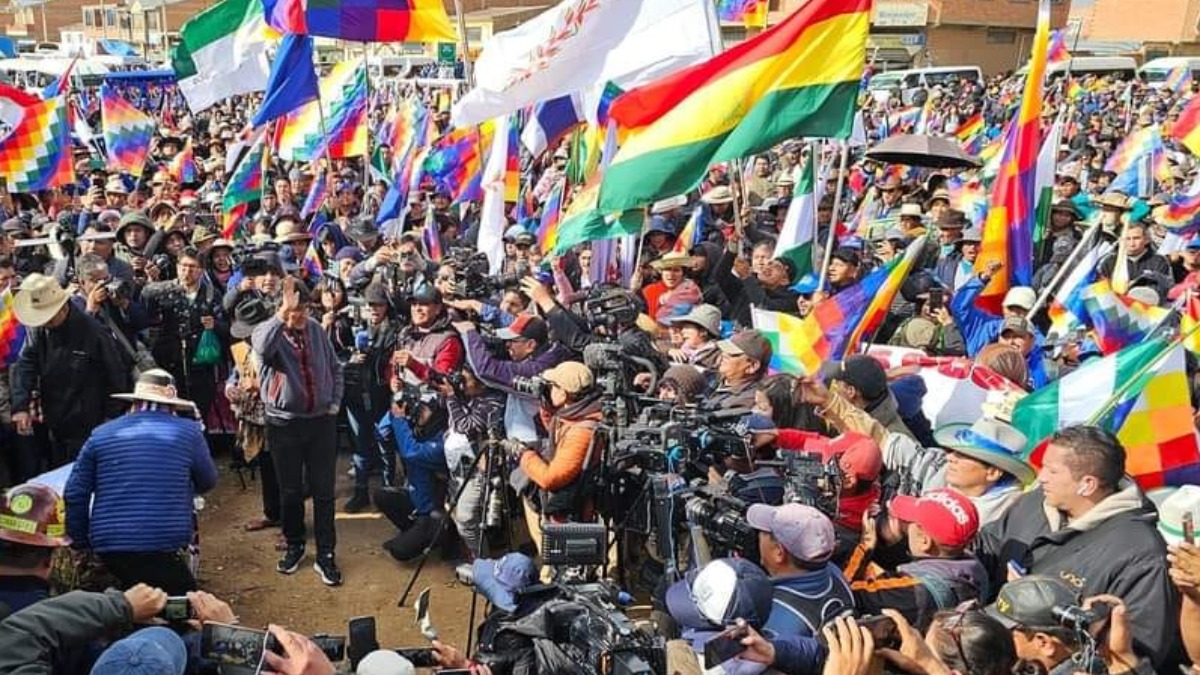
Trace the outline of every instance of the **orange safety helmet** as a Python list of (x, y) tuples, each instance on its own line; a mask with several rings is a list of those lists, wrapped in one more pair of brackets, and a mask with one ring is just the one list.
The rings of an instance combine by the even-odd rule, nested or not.
[(70, 539), (65, 532), (65, 505), (63, 500), (51, 487), (33, 483), (26, 483), (9, 489), (0, 500), (0, 540), (21, 544), (45, 547), (60, 547), (70, 545)]

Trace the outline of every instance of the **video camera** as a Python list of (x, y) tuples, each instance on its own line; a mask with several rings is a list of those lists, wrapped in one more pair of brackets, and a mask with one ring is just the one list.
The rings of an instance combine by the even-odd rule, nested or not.
[(520, 263), (513, 272), (496, 276), (490, 275), (490, 263), (486, 254), (473, 249), (460, 247), (452, 249), (443, 259), (443, 264), (451, 265), (455, 271), (452, 297), (466, 299), (481, 299), (491, 297), (506, 288), (518, 285), (523, 278), (531, 274), (531, 269), (527, 263)]
[(583, 316), (593, 331), (603, 329), (611, 334), (622, 328), (635, 325), (639, 311), (633, 296), (625, 289), (613, 284), (602, 284), (592, 288), (583, 303)]
[(548, 622), (553, 631), (552, 639), (574, 662), (590, 675), (663, 675), (667, 672), (665, 642), (661, 637), (640, 628), (620, 610), (624, 594), (607, 581), (593, 583), (560, 585), (561, 602), (556, 602), (549, 610)]
[(781, 468), (785, 477), (785, 502), (802, 504), (816, 508), (833, 520), (837, 519), (839, 512), (839, 502), (843, 478), (843, 473), (836, 456), (824, 461), (819, 454), (811, 452), (787, 452), (782, 462), (760, 462), (760, 465)]
[(1103, 602), (1096, 602), (1088, 609), (1075, 605), (1056, 605), (1051, 608), (1051, 614), (1060, 625), (1073, 632), (1080, 649), (1071, 659), (1075, 670), (1099, 675), (1108, 671), (1100, 652), (1102, 637), (1109, 628), (1108, 622), (1113, 608), (1111, 604)]
[(757, 531), (749, 525), (745, 515), (750, 505), (740, 499), (719, 492), (708, 486), (694, 488), (685, 503), (685, 511), (688, 521), (701, 528), (708, 542), (722, 553), (736, 553), (757, 559), (757, 550), (758, 542)]

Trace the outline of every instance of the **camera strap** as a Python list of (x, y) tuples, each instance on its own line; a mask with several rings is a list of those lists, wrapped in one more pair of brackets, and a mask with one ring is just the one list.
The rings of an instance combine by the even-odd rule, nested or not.
[(135, 379), (145, 371), (155, 367), (151, 364), (143, 368), (145, 358), (149, 354), (143, 354), (143, 350), (136, 349), (128, 340), (109, 314), (105, 312), (104, 320), (115, 340), (119, 343), (129, 356), (133, 364), (132, 368)]

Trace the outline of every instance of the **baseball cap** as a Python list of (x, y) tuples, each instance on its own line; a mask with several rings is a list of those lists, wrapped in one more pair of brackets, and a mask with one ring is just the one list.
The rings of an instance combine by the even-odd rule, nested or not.
[(836, 540), (832, 521), (817, 509), (803, 504), (788, 503), (781, 506), (771, 506), (763, 504), (754, 504), (749, 507), (746, 517), (749, 525), (757, 530), (770, 533), (790, 554), (803, 561), (812, 563), (823, 562), (830, 558), (835, 548)]
[(718, 342), (718, 346), (723, 353), (735, 356), (745, 355), (764, 365), (771, 360), (772, 350), (769, 341), (757, 330), (744, 330), (735, 334), (729, 339)]
[(858, 250), (844, 245), (832, 253), (831, 258), (839, 260), (854, 267), (859, 267), (861, 260)]
[(840, 380), (853, 387), (868, 401), (874, 402), (886, 396), (888, 392), (886, 372), (881, 364), (873, 357), (859, 354), (851, 356), (840, 362), (830, 362), (823, 369), (826, 382)]
[(531, 339), (541, 343), (548, 339), (548, 329), (544, 320), (539, 317), (529, 314), (521, 314), (506, 328), (496, 331), (495, 336), (502, 340)]
[(774, 421), (768, 416), (760, 413), (751, 413), (742, 418), (742, 424), (746, 433), (755, 434), (778, 434), (778, 428)]
[(986, 607), (984, 612), (998, 621), (1010, 630), (1017, 628), (1032, 629), (1050, 629), (1059, 625), (1052, 611), (1053, 607), (1077, 605), (1079, 601), (1077, 594), (1063, 582), (1053, 578), (1040, 575), (1030, 575), (1009, 582), (1001, 587), (996, 602)]
[(685, 628), (702, 629), (727, 626), (740, 617), (753, 626), (762, 626), (770, 614), (772, 606), (773, 587), (770, 579), (760, 567), (744, 558), (723, 558), (712, 561), (699, 570), (692, 570), (685, 577), (668, 588), (666, 595), (666, 606), (671, 616)]
[(431, 284), (426, 284), (417, 288), (412, 294), (410, 298), (410, 304), (425, 304), (430, 305), (442, 303), (442, 297), (440, 292), (436, 287)]
[(919, 524), (937, 544), (957, 548), (965, 547), (976, 535), (980, 523), (977, 509), (969, 498), (956, 490), (948, 488), (941, 488), (928, 491), (920, 497), (902, 495), (894, 497), (889, 505), (889, 512), (902, 522)]
[(187, 665), (187, 650), (181, 638), (174, 632), (164, 627), (150, 627), (137, 631), (114, 643), (100, 655), (90, 671), (91, 675), (183, 675)]
[(551, 369), (544, 372), (542, 376), (545, 380), (560, 387), (569, 393), (578, 393), (590, 388), (594, 381), (592, 372), (585, 364), (573, 361), (567, 361), (560, 364)]
[(883, 468), (883, 459), (882, 452), (878, 444), (869, 436), (855, 432), (846, 432), (832, 440), (828, 446), (827, 453), (831, 456), (839, 456), (839, 465), (846, 474), (854, 476), (856, 479), (872, 481), (877, 480)]
[(517, 606), (516, 597), (518, 592), (532, 584), (537, 577), (538, 572), (533, 560), (523, 553), (509, 553), (498, 559), (477, 559), (473, 564), (473, 578), (476, 589), (494, 605), (506, 611), (514, 611)]
[(1036, 302), (1037, 297), (1035, 292), (1032, 288), (1024, 286), (1014, 286), (1008, 291), (1003, 300), (1002, 307), (1018, 307), (1027, 311), (1031, 310)]
[(1001, 326), (1000, 335), (1010, 332), (1017, 332), (1028, 336), (1033, 334), (1033, 330), (1029, 321), (1025, 318), (1012, 316), (1005, 319)]

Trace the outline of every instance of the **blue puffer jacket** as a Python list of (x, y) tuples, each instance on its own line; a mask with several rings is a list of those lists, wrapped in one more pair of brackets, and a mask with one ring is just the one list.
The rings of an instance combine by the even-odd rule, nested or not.
[(394, 438), (398, 454), (403, 463), (408, 485), (407, 489), (416, 515), (426, 515), (431, 513), (439, 506), (436, 502), (438, 493), (438, 474), (448, 474), (444, 451), (444, 433), (439, 433), (432, 438), (424, 441), (417, 440), (407, 419), (395, 417), (390, 411), (379, 422), (375, 431), (380, 439)]
[(100, 553), (111, 552), (142, 553), (175, 551), (190, 544), (193, 534), (193, 496), (213, 488), (217, 481), (217, 472), (199, 424), (164, 411), (146, 411), (128, 414), (97, 428), (82, 448), (64, 488), (68, 532), (75, 547), (90, 548)]
[[(973, 358), (987, 345), (996, 341), (999, 335), (1004, 319), (982, 310), (975, 305), (975, 301), (985, 286), (977, 277), (967, 282), (953, 297), (950, 304), (950, 311), (958, 325), (965, 342), (968, 356)], [(1045, 338), (1040, 329), (1034, 325), (1034, 348), (1026, 357), (1031, 384), (1035, 388), (1043, 386), (1050, 381), (1044, 365), (1043, 352)]]

